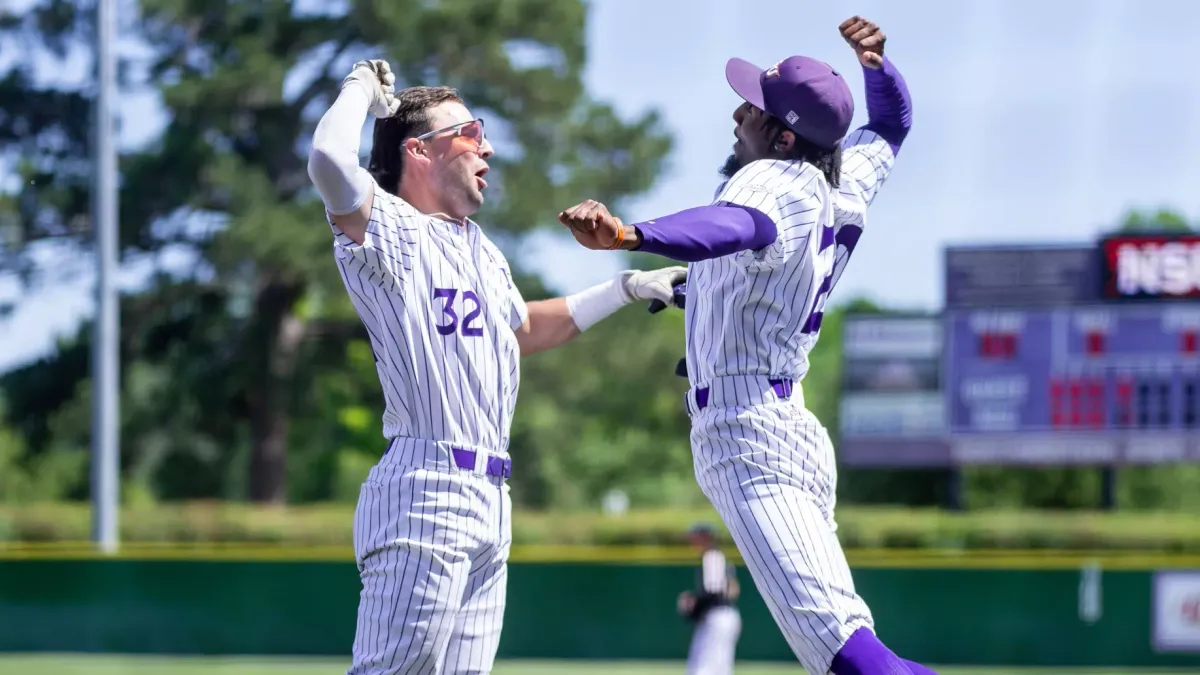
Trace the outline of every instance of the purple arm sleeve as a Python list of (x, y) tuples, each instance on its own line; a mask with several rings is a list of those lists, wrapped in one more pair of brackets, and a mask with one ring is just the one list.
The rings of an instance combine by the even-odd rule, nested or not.
[(731, 204), (696, 207), (667, 216), (635, 224), (641, 236), (641, 243), (637, 250), (662, 256), (685, 262), (694, 262), (723, 256), (745, 250), (756, 250), (771, 245), (777, 237), (777, 226), (769, 216), (754, 208)]
[(911, 98), (904, 79), (892, 63), (885, 56), (883, 67), (879, 69), (864, 68), (868, 122), (864, 127), (878, 134), (888, 142), (894, 153), (898, 151), (911, 126), (912, 114)]

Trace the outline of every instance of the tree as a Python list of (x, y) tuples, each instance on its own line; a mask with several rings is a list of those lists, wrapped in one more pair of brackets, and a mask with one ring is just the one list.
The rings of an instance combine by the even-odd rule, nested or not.
[[(494, 197), (480, 217), (509, 245), (531, 229), (551, 223), (556, 209), (587, 196), (615, 205), (651, 187), (671, 146), (654, 112), (628, 122), (584, 92), (581, 76), (585, 61), (585, 6), (581, 0), (356, 0), (344, 15), (304, 11), (283, 0), (143, 0), (138, 31), (150, 56), (124, 64), (124, 73), (144, 72), (145, 84), (158, 90), (171, 119), (154, 146), (122, 160), (121, 240), (124, 259), (182, 249), (200, 259), (194, 290), (244, 304), (250, 311), (221, 322), (224, 340), (236, 346), (228, 364), (246, 406), (250, 440), (249, 498), (277, 502), (286, 498), (287, 459), (294, 413), (309, 403), (296, 395), (321, 344), (337, 353), (359, 331), (329, 257), (329, 235), (305, 171), (306, 139), (353, 61), (366, 56), (386, 56), (397, 73), (399, 86), (438, 83), (457, 87), (475, 111), (487, 118), (498, 151), (489, 180)], [(88, 187), (86, 180), (88, 87), (56, 92), (30, 77), (36, 54), (20, 57), (0, 85), (0, 156), (24, 156), (23, 175), (56, 178), (26, 185), (15, 199), (20, 208), (0, 204), (9, 238), (25, 245), (4, 250), (33, 270), (30, 242), (40, 238), (87, 234)], [(63, 49), (87, 40), (90, 18), (65, 0), (40, 0), (25, 19), (7, 15), (0, 22), (5, 34)], [(50, 113), (75, 110), (68, 120)]]
[(1131, 210), (1124, 217), (1118, 231), (1123, 232), (1189, 232), (1193, 230), (1185, 217), (1178, 212), (1163, 207), (1152, 213), (1140, 210)]

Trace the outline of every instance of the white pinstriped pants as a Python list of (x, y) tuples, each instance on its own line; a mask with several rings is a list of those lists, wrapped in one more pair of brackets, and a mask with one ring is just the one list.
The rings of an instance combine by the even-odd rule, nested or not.
[(708, 611), (696, 625), (689, 648), (686, 675), (733, 675), (736, 658), (736, 647), (742, 628), (740, 613), (735, 608), (728, 606), (717, 606)]
[(863, 599), (856, 593), (850, 570), (836, 535), (834, 512), (837, 473), (832, 443), (826, 430), (804, 406), (799, 385), (789, 399), (780, 399), (765, 378), (744, 376), (720, 378), (708, 386), (708, 407), (697, 408), (694, 389), (688, 395), (694, 466), (699, 485), (719, 513), (741, 553), (759, 591), (798, 660), (811, 675), (827, 675), (832, 659), (859, 627), (874, 629), (872, 614)]
[(505, 607), (508, 557), (511, 545), (511, 500), (508, 486), (502, 479), (453, 465), (448, 445), (415, 439), (398, 439), (362, 485), (354, 520), (354, 546), (362, 583), (352, 663), (347, 675), (401, 675), (490, 674), (499, 643)]

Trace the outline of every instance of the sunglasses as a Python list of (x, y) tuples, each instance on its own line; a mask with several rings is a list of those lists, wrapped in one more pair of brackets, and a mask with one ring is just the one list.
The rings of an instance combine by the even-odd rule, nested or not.
[(433, 137), (449, 132), (453, 132), (455, 136), (463, 137), (474, 142), (477, 147), (481, 147), (485, 140), (484, 125), (482, 117), (476, 119), (459, 123), (431, 131), (416, 137), (417, 141), (424, 141)]

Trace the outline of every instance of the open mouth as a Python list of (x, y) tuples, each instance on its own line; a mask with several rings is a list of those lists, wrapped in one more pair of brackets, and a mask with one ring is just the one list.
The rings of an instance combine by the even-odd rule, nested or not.
[(475, 176), (480, 189), (487, 188), (487, 183), (483, 177), (489, 170), (486, 166), (475, 173)]

